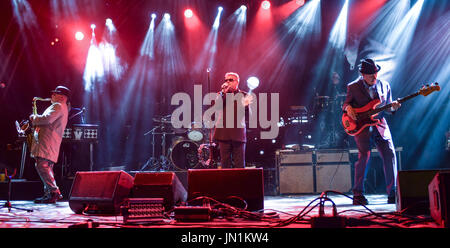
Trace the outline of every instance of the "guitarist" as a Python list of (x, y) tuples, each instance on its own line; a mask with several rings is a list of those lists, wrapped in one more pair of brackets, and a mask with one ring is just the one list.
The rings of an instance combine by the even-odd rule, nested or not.
[[(382, 158), (388, 198), (388, 204), (395, 203), (395, 192), (396, 184), (397, 164), (394, 146), (389, 128), (382, 112), (376, 117), (380, 119), (380, 123), (375, 126), (366, 127), (358, 134), (354, 136), (355, 141), (358, 149), (358, 160), (355, 164), (355, 169), (353, 193), (353, 205), (367, 205), (368, 202), (364, 195), (363, 182), (364, 182), (366, 166), (370, 157), (371, 144), (375, 143), (376, 147)], [(356, 113), (354, 108), (361, 108), (373, 100), (379, 98), (381, 106), (392, 103), (392, 108), (384, 112), (393, 113), (402, 105), (396, 101), (392, 102), (391, 88), (388, 82), (377, 79), (377, 74), (381, 67), (372, 59), (367, 58), (362, 60), (359, 66), (361, 77), (347, 85), (347, 93), (345, 101), (343, 105), (343, 111), (347, 113), (352, 119), (356, 120)]]
[(51, 100), (51, 105), (40, 115), (31, 114), (30, 119), (35, 130), (35, 133), (33, 138), (30, 152), (32, 157), (36, 160), (35, 167), (44, 185), (44, 196), (39, 198), (35, 199), (34, 203), (45, 203), (43, 204), (53, 203), (63, 198), (54, 178), (53, 165), (57, 162), (62, 138), (68, 119), (68, 115), (70, 91), (66, 86), (57, 86), (55, 90), (52, 91)]

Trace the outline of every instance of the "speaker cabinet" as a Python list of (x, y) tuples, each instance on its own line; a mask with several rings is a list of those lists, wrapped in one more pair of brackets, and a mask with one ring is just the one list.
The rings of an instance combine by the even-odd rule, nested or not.
[(316, 192), (319, 193), (329, 190), (337, 191), (344, 193), (350, 192), (352, 187), (351, 176), (351, 169), (350, 164), (335, 164), (331, 165), (316, 165)]
[(428, 186), (434, 177), (438, 172), (446, 172), (443, 170), (407, 170), (405, 171), (399, 171), (397, 178), (397, 198), (396, 207), (397, 211), (401, 211), (405, 210), (407, 214), (422, 215), (430, 215), (429, 205)]
[(263, 168), (245, 168), (241, 169), (235, 168), (237, 169), (188, 169), (188, 199), (191, 200), (203, 196), (209, 197), (221, 202), (230, 204), (237, 207), (243, 207), (246, 205), (242, 205), (242, 198), (247, 204), (247, 210), (253, 211), (263, 209), (264, 207), (264, 185)]
[(303, 151), (299, 152), (287, 151), (280, 150), (276, 152), (276, 158), (279, 181), (279, 194), (315, 193), (314, 177), (313, 151)]
[(345, 193), (351, 191), (352, 186), (351, 173), (351, 169), (349, 157), (349, 153), (347, 150), (329, 149), (324, 149), (316, 151), (316, 164), (315, 168), (316, 190), (317, 193), (320, 193), (324, 191), (331, 190)]
[(449, 222), (450, 198), (450, 172), (440, 172), (435, 175), (428, 187), (429, 198), (430, 204), (430, 212), (433, 219), (442, 227), (446, 228), (450, 227)]
[(134, 180), (134, 185), (131, 191), (130, 198), (163, 198), (164, 200), (163, 204), (166, 211), (170, 210), (172, 208), (178, 203), (185, 202), (187, 199), (187, 192), (175, 173), (173, 172), (148, 172), (143, 173), (136, 173)]
[(79, 214), (83, 212), (84, 210), (97, 213), (108, 214), (120, 214), (120, 206), (129, 195), (132, 187), (134, 178), (130, 175), (123, 171), (101, 171), (99, 172), (77, 172), (72, 185), (69, 200), (69, 206), (75, 213)]
[(314, 184), (314, 168), (312, 165), (308, 166), (307, 165), (303, 166), (291, 165), (284, 165), (279, 167), (279, 181), (280, 187), (279, 185), (280, 194), (287, 194), (310, 193), (315, 193)]
[(279, 194), (286, 194), (319, 193), (328, 190), (332, 190), (340, 192), (349, 192), (352, 186), (351, 175), (351, 168), (349, 160), (349, 155), (348, 150), (328, 149), (313, 151), (298, 151), (280, 150), (276, 152), (276, 157), (279, 180)]

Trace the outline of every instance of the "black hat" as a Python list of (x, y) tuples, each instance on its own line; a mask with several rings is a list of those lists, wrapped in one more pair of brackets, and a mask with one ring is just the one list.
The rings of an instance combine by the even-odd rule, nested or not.
[(50, 92), (54, 93), (67, 96), (69, 98), (70, 98), (71, 92), (67, 87), (63, 86), (58, 86), (55, 88), (56, 89)]
[(375, 64), (374, 60), (365, 58), (367, 59), (365, 59), (361, 60), (361, 64), (359, 66), (359, 71), (364, 74), (374, 74), (378, 72), (381, 68), (379, 65)]

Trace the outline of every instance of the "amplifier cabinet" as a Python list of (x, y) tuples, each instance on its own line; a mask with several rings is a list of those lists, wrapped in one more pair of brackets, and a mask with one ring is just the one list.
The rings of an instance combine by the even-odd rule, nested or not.
[(298, 152), (287, 151), (283, 150), (280, 150), (276, 152), (277, 169), (278, 171), (279, 182), (278, 193), (281, 194), (315, 193), (314, 184), (314, 174), (313, 153), (312, 151)]
[(348, 150), (328, 149), (324, 149), (315, 151), (315, 160), (316, 192), (320, 193), (324, 191), (331, 190), (340, 192), (345, 193), (350, 192), (352, 187), (351, 174), (351, 168)]
[(352, 187), (351, 172), (351, 166), (349, 160), (349, 155), (348, 150), (320, 150), (300, 151), (278, 150), (276, 153), (276, 157), (278, 177), (278, 194), (291, 194), (314, 193), (320, 193), (324, 191), (331, 190), (345, 193), (350, 191)]

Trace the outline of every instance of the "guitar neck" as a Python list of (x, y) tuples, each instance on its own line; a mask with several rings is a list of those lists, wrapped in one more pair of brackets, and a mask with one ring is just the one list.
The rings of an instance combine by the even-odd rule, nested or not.
[[(385, 110), (391, 108), (393, 104), (391, 103), (382, 107), (374, 109), (369, 111), (370, 112), (369, 115), (373, 115)], [(397, 100), (400, 103), (402, 103), (415, 97), (421, 94), (418, 92), (417, 92), (410, 95), (404, 97)]]

